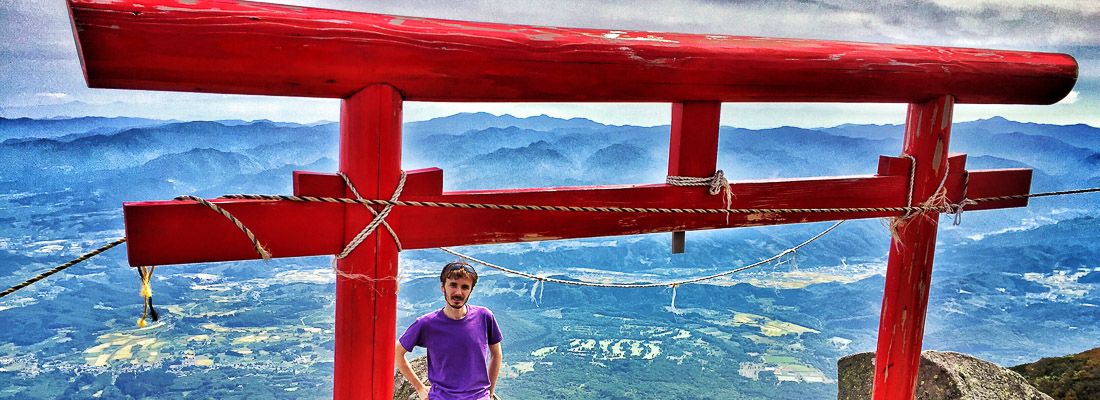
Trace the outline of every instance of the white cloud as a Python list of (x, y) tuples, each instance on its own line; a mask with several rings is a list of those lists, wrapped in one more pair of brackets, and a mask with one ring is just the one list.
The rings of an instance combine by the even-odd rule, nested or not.
[(1072, 104), (1076, 103), (1079, 99), (1079, 92), (1076, 90), (1072, 90), (1067, 96), (1060, 101), (1055, 104)]
[(1096, 14), (1100, 13), (1100, 4), (1094, 0), (1046, 0), (1041, 2), (1013, 0), (932, 0), (935, 4), (946, 9), (965, 11), (978, 11), (991, 8), (1009, 9), (1017, 11), (1044, 7), (1056, 9), (1077, 11), (1087, 14)]
[(58, 100), (62, 100), (66, 99), (70, 97), (68, 94), (59, 92), (43, 92), (34, 94), (39, 97), (44, 97), (49, 99)]

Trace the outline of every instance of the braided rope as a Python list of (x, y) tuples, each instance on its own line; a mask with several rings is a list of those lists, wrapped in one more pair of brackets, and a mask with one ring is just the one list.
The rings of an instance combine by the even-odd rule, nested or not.
[[(729, 209), (732, 203), (732, 194), (730, 185), (724, 174), (723, 170), (716, 170), (713, 176), (709, 177), (670, 176), (666, 176), (666, 184), (683, 187), (698, 186), (704, 186), (709, 187), (708, 192), (711, 195), (717, 195), (721, 192), (725, 192), (724, 202), (725, 208)], [(726, 222), (728, 225), (729, 219), (729, 214), (726, 214)]]
[[(913, 156), (908, 154), (904, 154), (901, 156), (910, 160), (909, 179), (908, 185), (907, 196), (905, 206), (913, 206), (913, 192), (915, 184), (915, 174), (917, 159)], [(908, 218), (912, 212), (907, 211), (903, 217), (904, 218)]]
[(959, 203), (954, 205), (954, 209), (949, 213), (954, 214), (953, 226), (959, 226), (961, 222), (963, 210), (965, 206), (969, 205), (978, 204), (975, 201), (968, 199), (969, 171), (963, 171), (962, 176), (962, 180), (961, 199)]
[(468, 260), (508, 274), (520, 276), (542, 282), (551, 282), (569, 285), (608, 288), (635, 288), (676, 287), (686, 284), (699, 282), (718, 278), (761, 266), (793, 253), (799, 249), (823, 237), (846, 221), (842, 220), (835, 223), (820, 233), (795, 246), (755, 263), (715, 274), (681, 280), (655, 283), (598, 283), (568, 280), (540, 276), (510, 269), (446, 248), (440, 248), (440, 250), (460, 258)]
[[(971, 199), (965, 198), (965, 188), (968, 178), (964, 176), (964, 192), (963, 199), (959, 204), (940, 207), (893, 207), (871, 208), (785, 209), (691, 209), (552, 206), (502, 205), (492, 204), (398, 201), (279, 195), (230, 195), (221, 197), (231, 199), (275, 200), (302, 202), (324, 202), (354, 204), (432, 207), (498, 209), (596, 212), (703, 213), (776, 213), (901, 212), (907, 211), (961, 213), (963, 206), (981, 203), (1100, 192), (1100, 187), (1035, 193), (1018, 195), (995, 196)], [(1, 292), (0, 299), (8, 295), (121, 244), (128, 240), (124, 237), (109, 243), (57, 267), (53, 268)], [(510, 270), (501, 270), (541, 281), (549, 281), (572, 284), (573, 282), (541, 277)], [(496, 266), (447, 249), (440, 249), (455, 255), (492, 267)], [(761, 262), (730, 271), (726, 274), (736, 273), (765, 263)], [(783, 255), (792, 253), (801, 245), (793, 248), (765, 261), (776, 259)], [(182, 196), (176, 200), (185, 199), (206, 202), (204, 200), (190, 196)], [(678, 283), (666, 283), (662, 284), (652, 284), (647, 287), (666, 285), (667, 286)], [(243, 225), (239, 225), (251, 237), (255, 237)], [(232, 217), (236, 226), (239, 221)], [(377, 280), (395, 279), (388, 277)], [(210, 207), (220, 211), (220, 207)], [(698, 280), (704, 280), (709, 277), (704, 277)]]
[(195, 201), (209, 208), (228, 219), (248, 237), (257, 253), (265, 260), (269, 260), (272, 256), (262, 245), (252, 231), (245, 226), (242, 222), (227, 211), (213, 203), (199, 197), (188, 195), (175, 197), (175, 200), (190, 200)]
[(123, 237), (115, 240), (92, 251), (84, 254), (70, 261), (46, 271), (10, 288), (0, 292), (0, 298), (4, 297), (50, 276), (54, 274), (86, 260), (114, 247), (126, 242), (127, 238)]
[[(382, 200), (285, 195), (232, 194), (219, 197), (223, 199), (271, 200), (302, 202), (327, 202), (334, 203), (446, 208), (527, 211), (595, 212), (610, 213), (642, 213), (737, 214), (758, 214), (773, 213), (780, 214), (805, 213), (885, 212), (903, 213), (907, 211), (920, 212), (941, 212), (950, 213), (953, 209), (952, 205), (932, 206), (864, 207), (830, 208), (666, 208), (568, 206), (546, 205), (532, 205), (442, 202), (399, 200), (398, 201)], [(1056, 192), (1002, 196), (968, 199), (974, 202), (989, 202), (1082, 193), (1100, 192), (1099, 187)]]
[[(345, 247), (342, 252), (336, 255), (336, 259), (342, 259), (346, 257), (355, 249), (382, 223), (394, 239), (399, 252), (402, 248), (400, 241), (396, 234), (385, 220), (393, 209), (394, 205), (386, 205), (381, 212), (377, 212), (368, 205), (363, 205), (374, 215), (374, 219), (357, 234)], [(406, 172), (401, 170), (399, 181), (390, 199), (391, 202), (397, 201), (403, 189), (406, 178)], [(340, 175), (358, 200), (364, 200), (359, 194), (355, 187), (347, 176), (340, 172)]]

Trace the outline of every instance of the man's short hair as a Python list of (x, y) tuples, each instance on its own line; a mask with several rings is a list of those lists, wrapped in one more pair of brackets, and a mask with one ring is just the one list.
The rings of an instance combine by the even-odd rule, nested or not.
[(475, 269), (467, 263), (461, 261), (457, 261), (446, 264), (441, 271), (440, 278), (441, 285), (445, 284), (447, 279), (454, 279), (469, 278), (472, 282), (471, 288), (476, 286), (478, 279), (478, 275)]

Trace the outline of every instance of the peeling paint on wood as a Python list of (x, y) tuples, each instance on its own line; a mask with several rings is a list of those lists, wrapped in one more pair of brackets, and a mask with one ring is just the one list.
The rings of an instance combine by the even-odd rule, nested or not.
[(398, 88), (408, 101), (575, 101), (670, 102), (683, 100), (817, 102), (917, 102), (949, 92), (961, 103), (1052, 104), (1067, 95), (1076, 81), (1077, 65), (1073, 57), (1063, 54), (886, 44), (530, 26), (417, 18), (225, 0), (198, 0), (192, 4), (166, 0), (118, 1), (68, 0), (87, 80), (91, 87), (343, 98), (370, 84), (383, 82)]
[[(897, 242), (906, 244), (890, 248), (880, 321), (876, 357), (876, 374), (873, 386), (873, 398), (880, 400), (910, 400), (914, 397), (915, 382), (922, 343), (935, 245), (939, 213), (929, 213), (901, 221), (897, 227)], [(942, 167), (952, 161), (948, 156), (951, 111), (954, 103), (952, 97), (944, 95), (923, 103), (910, 104), (906, 126), (903, 154), (913, 156), (916, 160), (913, 188), (913, 203), (922, 203), (936, 192), (945, 172), (961, 173), (965, 166), (947, 171)], [(964, 163), (966, 158), (959, 157), (957, 162)], [(891, 375), (899, 379), (889, 380)]]

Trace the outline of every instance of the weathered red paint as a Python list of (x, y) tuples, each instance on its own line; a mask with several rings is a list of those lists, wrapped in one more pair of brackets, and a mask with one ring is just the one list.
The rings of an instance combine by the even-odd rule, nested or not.
[[(913, 400), (919, 364), (937, 234), (938, 212), (903, 220), (897, 228), (898, 239), (890, 249), (878, 337), (873, 388), (873, 400)], [(913, 190), (913, 202), (919, 204), (932, 196), (948, 169), (948, 152), (953, 104), (952, 96), (942, 96), (931, 101), (909, 105), (903, 153), (916, 159)]]
[(90, 87), (343, 98), (374, 82), (394, 85), (409, 101), (626, 101), (633, 102), (720, 101), (919, 102), (948, 92), (962, 103), (1051, 104), (1067, 95), (1077, 79), (1077, 63), (1065, 54), (850, 42), (526, 26), (382, 15), (238, 1), (100, 0), (69, 0), (84, 70)]
[[(365, 240), (345, 258), (336, 261), (340, 272), (366, 278), (349, 278), (341, 274), (337, 275), (334, 376), (334, 397), (340, 399), (391, 399), (396, 315), (396, 284), (398, 253), (393, 241), (376, 233), (384, 231), (380, 229)], [(341, 102), (341, 141), (339, 169), (355, 183), (360, 195), (372, 198), (384, 197), (397, 185), (400, 168), (402, 100), (396, 89), (386, 85), (371, 85)], [(344, 209), (342, 243), (348, 243), (373, 219), (373, 215), (361, 205), (337, 205)], [(298, 232), (294, 237), (301, 238), (313, 233)], [(354, 197), (349, 188), (341, 196)]]

